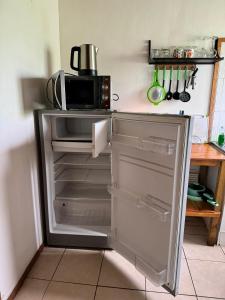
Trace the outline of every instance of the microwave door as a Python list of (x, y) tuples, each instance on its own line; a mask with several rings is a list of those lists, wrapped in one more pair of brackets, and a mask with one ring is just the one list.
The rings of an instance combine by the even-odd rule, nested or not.
[(112, 248), (125, 257), (151, 281), (158, 286), (163, 286), (174, 295), (178, 293), (178, 289), (185, 215), (187, 185), (190, 156), (190, 117), (117, 113), (113, 113), (112, 118), (113, 133), (112, 138), (112, 185), (111, 189), (112, 199), (112, 233), (111, 238)]
[(53, 74), (51, 78), (52, 78), (53, 87), (53, 98), (54, 106), (62, 110), (66, 110), (66, 101), (65, 82), (65, 75), (63, 70), (59, 70), (59, 71)]
[(70, 109), (78, 109), (87, 108), (91, 109), (96, 108), (96, 80), (95, 78), (76, 76), (66, 76), (65, 80), (66, 100), (67, 108)]

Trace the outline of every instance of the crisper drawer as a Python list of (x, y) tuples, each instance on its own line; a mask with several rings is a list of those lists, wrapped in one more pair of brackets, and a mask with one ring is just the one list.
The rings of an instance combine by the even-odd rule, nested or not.
[(85, 199), (79, 200), (67, 200), (62, 198), (54, 201), (55, 217), (58, 224), (76, 225), (97, 226), (110, 226), (111, 220), (111, 204), (110, 200)]

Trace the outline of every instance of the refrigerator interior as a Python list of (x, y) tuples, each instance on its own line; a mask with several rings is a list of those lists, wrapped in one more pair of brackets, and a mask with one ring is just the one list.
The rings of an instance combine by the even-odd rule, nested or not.
[[(92, 136), (93, 124), (102, 120), (102, 117), (82, 118), (54, 116), (46, 116), (47, 126), (47, 138), (45, 138), (45, 147), (48, 158), (47, 177), (50, 192), (48, 196), (48, 212), (49, 228), (51, 233), (63, 234), (82, 235), (107, 236), (111, 228), (111, 196), (108, 191), (111, 180), (111, 155), (108, 150), (100, 154), (95, 159), (92, 152), (93, 145)], [(72, 146), (68, 150), (64, 151), (64, 144), (69, 142)], [(53, 143), (59, 141), (60, 146), (54, 149)], [(85, 144), (86, 147), (80, 146)]]

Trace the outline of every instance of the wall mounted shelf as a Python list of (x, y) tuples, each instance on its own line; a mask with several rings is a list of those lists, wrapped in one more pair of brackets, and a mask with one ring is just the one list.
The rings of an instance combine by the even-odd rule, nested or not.
[(148, 63), (154, 65), (188, 65), (205, 64), (203, 65), (210, 64), (214, 64), (224, 59), (223, 57), (215, 56), (217, 57), (207, 58), (175, 58), (171, 57), (165, 58), (152, 58), (151, 55), (151, 40), (149, 40), (149, 52)]

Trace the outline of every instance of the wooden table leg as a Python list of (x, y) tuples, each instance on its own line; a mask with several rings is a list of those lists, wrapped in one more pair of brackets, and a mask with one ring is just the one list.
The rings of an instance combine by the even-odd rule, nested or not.
[(199, 183), (202, 185), (206, 185), (207, 181), (208, 171), (208, 166), (200, 166), (199, 179)]
[[(217, 184), (215, 193), (215, 197), (219, 206), (214, 209), (222, 212), (223, 206), (224, 197), (225, 183), (225, 161), (222, 161), (219, 168), (217, 180)], [(210, 225), (207, 243), (209, 245), (213, 245), (217, 243), (218, 235), (220, 226), (219, 226), (221, 221), (221, 217), (219, 218), (212, 218)]]

